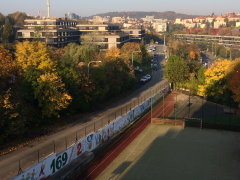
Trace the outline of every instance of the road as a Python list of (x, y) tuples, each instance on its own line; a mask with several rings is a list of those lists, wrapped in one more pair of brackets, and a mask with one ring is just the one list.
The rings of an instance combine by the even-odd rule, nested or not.
[(202, 60), (202, 64), (205, 64), (206, 62), (206, 68), (208, 68), (212, 65), (216, 58), (210, 53), (206, 52), (208, 53), (201, 53)]
[[(20, 164), (23, 170), (31, 165), (32, 165), (38, 161), (38, 150), (44, 149), (44, 154), (46, 155), (53, 152), (53, 142), (61, 142), (64, 149), (64, 141), (65, 137), (69, 137), (79, 130), (83, 129), (94, 122), (96, 122), (100, 119), (108, 119), (110, 115), (123, 107), (126, 107), (131, 101), (131, 104), (139, 99), (139, 97), (146, 95), (146, 93), (150, 88), (155, 87), (163, 80), (163, 71), (161, 67), (159, 71), (153, 71), (153, 76), (151, 80), (128, 96), (121, 99), (120, 100), (102, 108), (103, 109), (87, 114), (79, 116), (81, 117), (76, 117), (78, 121), (69, 125), (65, 128), (56, 133), (49, 135), (41, 137), (38, 141), (33, 142), (19, 149), (5, 155), (0, 156), (0, 179), (2, 180), (7, 179), (13, 176), (17, 175), (19, 168), (19, 160), (21, 160)], [(156, 45), (157, 47), (155, 53), (164, 53), (161, 51), (165, 48), (161, 45)], [(164, 56), (159, 55), (158, 58), (160, 63), (163, 64)]]

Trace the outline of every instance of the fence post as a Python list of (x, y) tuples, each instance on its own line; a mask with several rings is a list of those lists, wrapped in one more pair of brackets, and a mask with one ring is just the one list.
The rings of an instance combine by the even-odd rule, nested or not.
[(189, 109), (188, 118), (190, 118), (190, 91), (189, 94), (189, 104), (188, 102)]
[(40, 154), (39, 149), (37, 153), (38, 153), (38, 162), (39, 164)]
[(53, 141), (53, 148), (54, 152), (53, 150), (54, 154), (56, 152), (56, 148), (55, 141)]
[(76, 143), (78, 141), (78, 137), (77, 132), (76, 130)]
[(163, 104), (162, 108), (163, 106), (163, 111), (162, 116), (163, 114), (163, 120), (164, 118), (164, 110), (165, 112), (164, 105), (165, 107), (164, 103), (165, 99), (164, 98), (164, 92), (163, 95)]
[(65, 144), (67, 150), (67, 137), (65, 137)]
[(21, 174), (23, 172), (21, 166), (21, 161), (20, 163), (21, 160), (19, 158), (19, 167), (18, 174), (17, 175)]

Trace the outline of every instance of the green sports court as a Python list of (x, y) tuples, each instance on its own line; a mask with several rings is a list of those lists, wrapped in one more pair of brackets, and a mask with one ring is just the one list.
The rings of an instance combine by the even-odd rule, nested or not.
[(209, 129), (187, 128), (164, 126), (156, 124), (150, 124), (145, 129), (130, 145), (115, 158), (112, 163), (96, 178), (100, 180), (115, 179), (121, 179), (146, 180), (150, 179), (171, 180), (240, 180), (240, 133), (236, 132), (213, 130)]

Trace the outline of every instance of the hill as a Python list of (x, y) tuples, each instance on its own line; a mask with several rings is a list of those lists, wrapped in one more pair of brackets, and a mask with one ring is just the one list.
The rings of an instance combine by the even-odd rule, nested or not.
[(177, 18), (193, 18), (197, 16), (195, 15), (190, 15), (178, 13), (172, 11), (160, 12), (153, 12), (135, 11), (127, 11), (125, 12), (110, 12), (106, 13), (96, 14), (96, 16), (102, 16), (119, 17), (117, 16), (123, 17), (138, 18), (142, 18), (148, 16), (154, 16), (156, 18), (166, 19), (171, 20), (175, 20)]

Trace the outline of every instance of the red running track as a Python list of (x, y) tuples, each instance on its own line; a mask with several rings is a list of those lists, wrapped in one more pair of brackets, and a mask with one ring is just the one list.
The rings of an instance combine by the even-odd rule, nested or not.
[[(133, 129), (131, 129), (116, 143), (109, 149), (107, 150), (101, 158), (95, 160), (85, 171), (78, 179), (92, 180), (96, 178), (116, 157), (137, 137), (147, 126), (149, 123), (150, 125), (151, 117), (151, 112), (148, 112)], [(173, 112), (173, 105), (175, 102), (173, 99), (173, 94), (171, 94), (165, 98), (164, 109), (165, 109), (164, 114), (166, 116)], [(152, 117), (159, 117), (163, 115), (163, 103), (161, 102), (155, 107), (154, 108), (152, 113)]]

